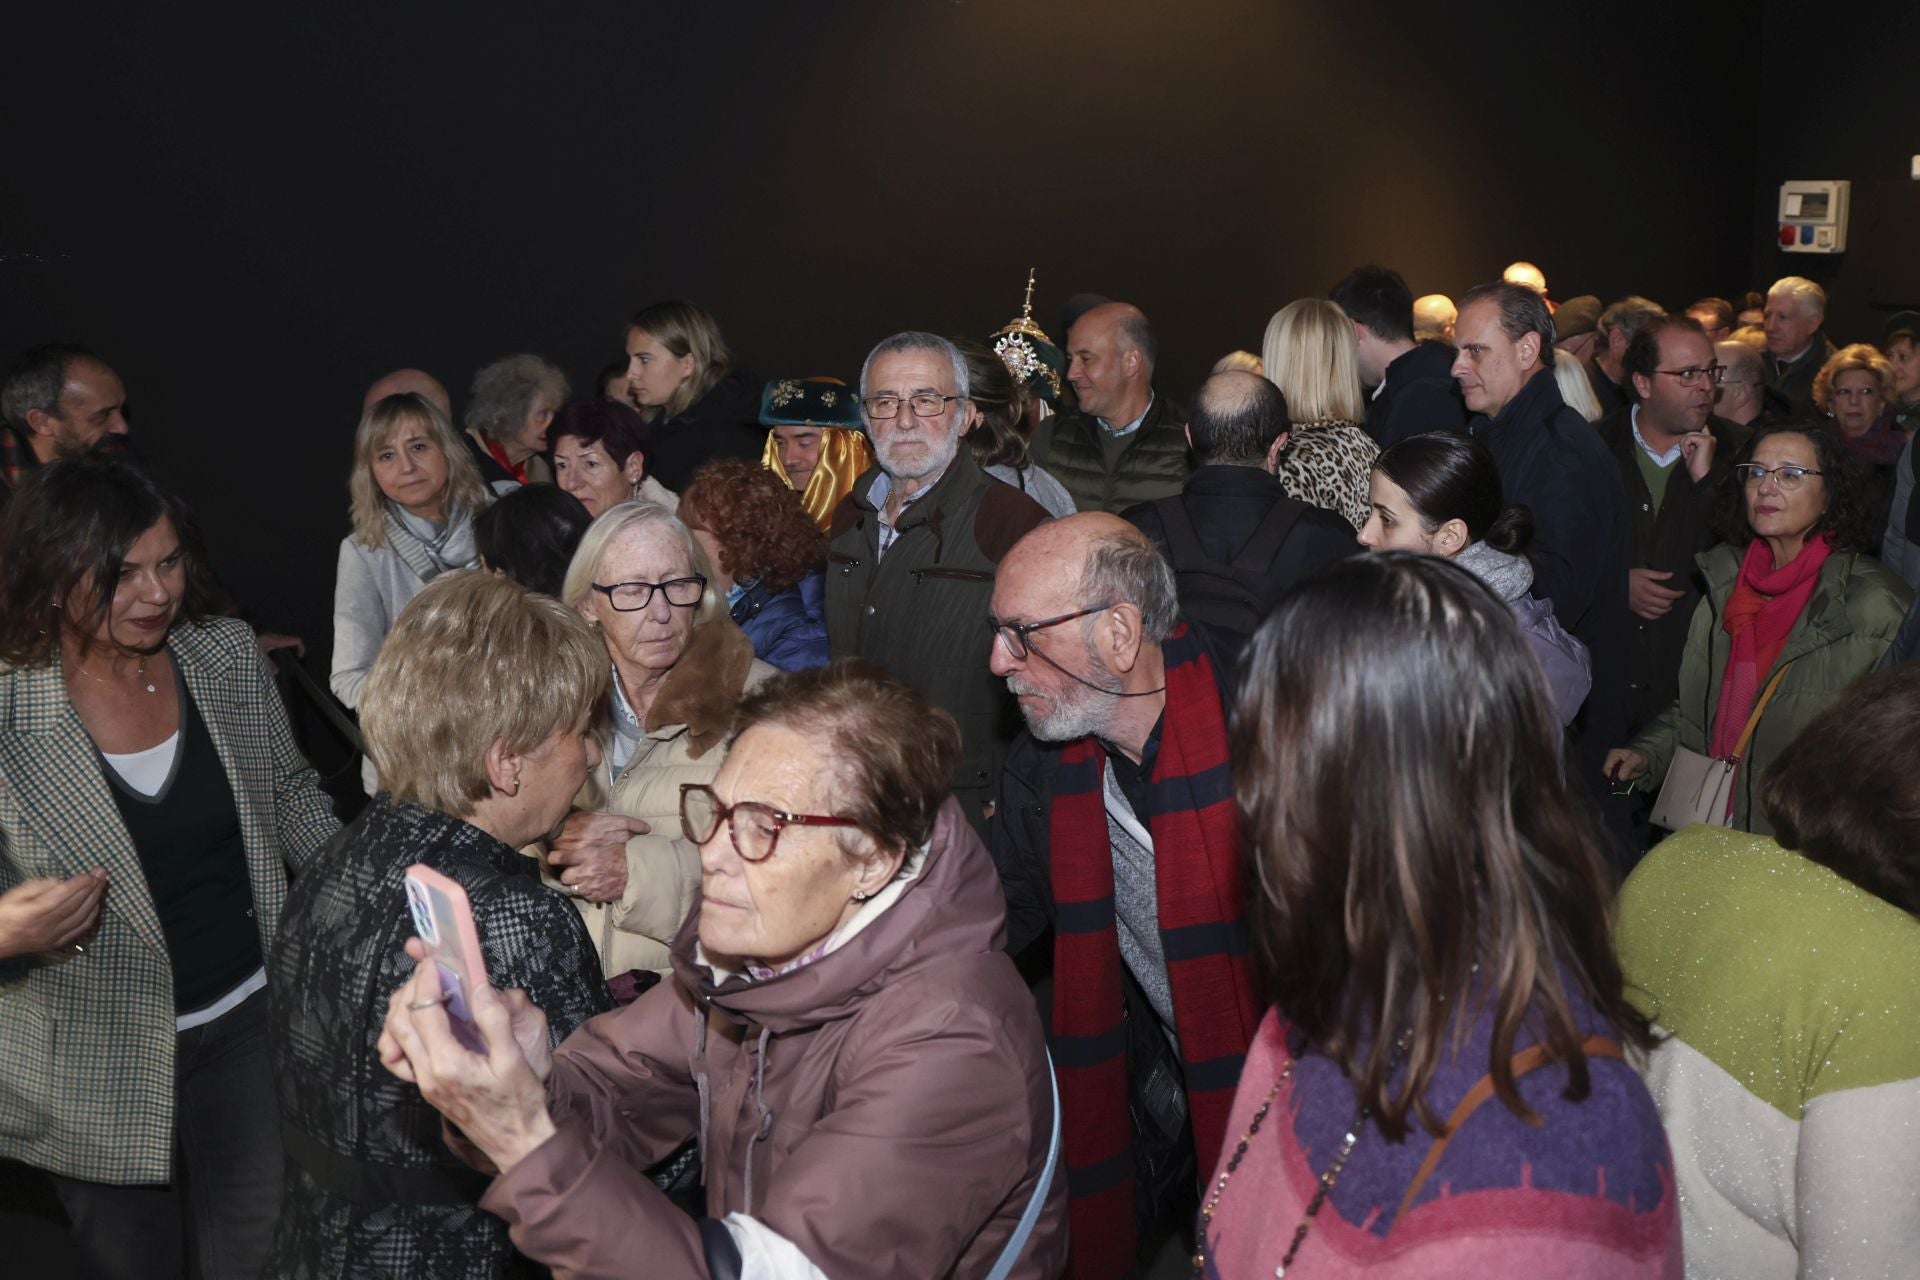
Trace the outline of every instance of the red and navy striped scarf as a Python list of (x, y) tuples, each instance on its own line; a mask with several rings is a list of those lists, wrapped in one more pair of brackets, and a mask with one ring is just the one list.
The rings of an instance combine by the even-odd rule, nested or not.
[[(1153, 840), (1160, 937), (1166, 960), (1198, 1160), (1203, 1176), (1213, 1169), (1222, 1146), (1240, 1070), (1259, 1021), (1246, 952), (1241, 845), (1229, 766), (1225, 717), (1211, 662), (1190, 629), (1183, 624), (1164, 644), (1166, 699), (1158, 754), (1149, 777), (1147, 825)], [(1111, 845), (1103, 796), (1106, 751), (1090, 736), (1065, 749), (1053, 790), (1050, 827), (1051, 881), (1057, 909), (1052, 1037), (1060, 1085), (1074, 1280), (1108, 1280), (1134, 1267), (1133, 1173), (1123, 1025), (1122, 961), (1116, 929)]]

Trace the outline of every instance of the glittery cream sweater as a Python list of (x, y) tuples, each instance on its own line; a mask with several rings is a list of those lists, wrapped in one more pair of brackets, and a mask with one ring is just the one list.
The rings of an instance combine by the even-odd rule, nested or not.
[(1631, 997), (1669, 1037), (1653, 1054), (1645, 1073), (1670, 1135), (1678, 1181), (1688, 1276), (1768, 1280), (1773, 1277), (1909, 1277), (1920, 1273), (1920, 920), (1763, 836), (1697, 825), (1656, 846), (1623, 887), (1615, 935)]

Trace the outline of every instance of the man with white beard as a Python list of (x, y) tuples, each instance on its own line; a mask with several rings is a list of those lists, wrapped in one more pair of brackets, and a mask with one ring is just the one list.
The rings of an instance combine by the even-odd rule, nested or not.
[[(1008, 905), (1008, 949), (1031, 979), (1049, 975), (1054, 1059), (1079, 1070), (1061, 1073), (1065, 1114), (1082, 1116), (1065, 1147), (1076, 1239), (1099, 1238), (1106, 1254), (1127, 1255), (1114, 1236), (1150, 1256), (1161, 1240), (1192, 1222), (1199, 1171), (1212, 1167), (1225, 1140), (1217, 1091), (1236, 1077), (1257, 1016), (1247, 977), (1243, 859), (1230, 773), (1221, 670), (1206, 639), (1179, 617), (1174, 572), (1147, 536), (1117, 516), (1084, 512), (1035, 529), (1004, 558), (993, 591), (991, 668), (1016, 696), (1028, 728), (1007, 756), (987, 837)], [(1122, 1163), (1140, 1185), (1117, 1206), (1089, 1190)], [(1116, 1105), (1112, 1091), (1082, 1093), (1105, 1066), (1125, 1073), (1128, 1105)]]
[(1020, 538), (1049, 517), (1033, 498), (983, 473), (960, 442), (982, 415), (970, 399), (965, 356), (950, 342), (934, 334), (909, 331), (885, 339), (870, 353), (861, 372), (861, 409), (877, 465), (858, 478), (830, 522), (826, 604), (830, 655), (875, 660), (956, 718), (964, 746), (952, 786), (974, 824), (983, 830), (991, 789), (1018, 725), (1011, 697), (983, 662), (984, 625), (998, 562)]

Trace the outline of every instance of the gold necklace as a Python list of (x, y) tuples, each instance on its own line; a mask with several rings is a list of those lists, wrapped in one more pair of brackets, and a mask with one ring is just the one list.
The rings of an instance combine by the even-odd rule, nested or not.
[[(157, 688), (156, 684), (147, 680), (147, 659), (142, 656), (137, 667), (137, 679), (144, 684), (145, 692), (149, 694), (157, 694)], [(98, 683), (112, 688), (115, 682), (95, 675), (88, 671), (82, 666), (77, 666), (74, 671)]]

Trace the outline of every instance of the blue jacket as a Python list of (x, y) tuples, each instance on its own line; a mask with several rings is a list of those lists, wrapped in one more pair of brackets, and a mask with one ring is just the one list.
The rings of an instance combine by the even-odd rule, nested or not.
[(730, 615), (752, 642), (756, 657), (782, 670), (795, 671), (824, 666), (829, 660), (827, 631), (824, 614), (824, 571), (815, 569), (795, 585), (777, 593), (770, 593), (759, 583), (740, 584), (744, 592), (731, 604)]

